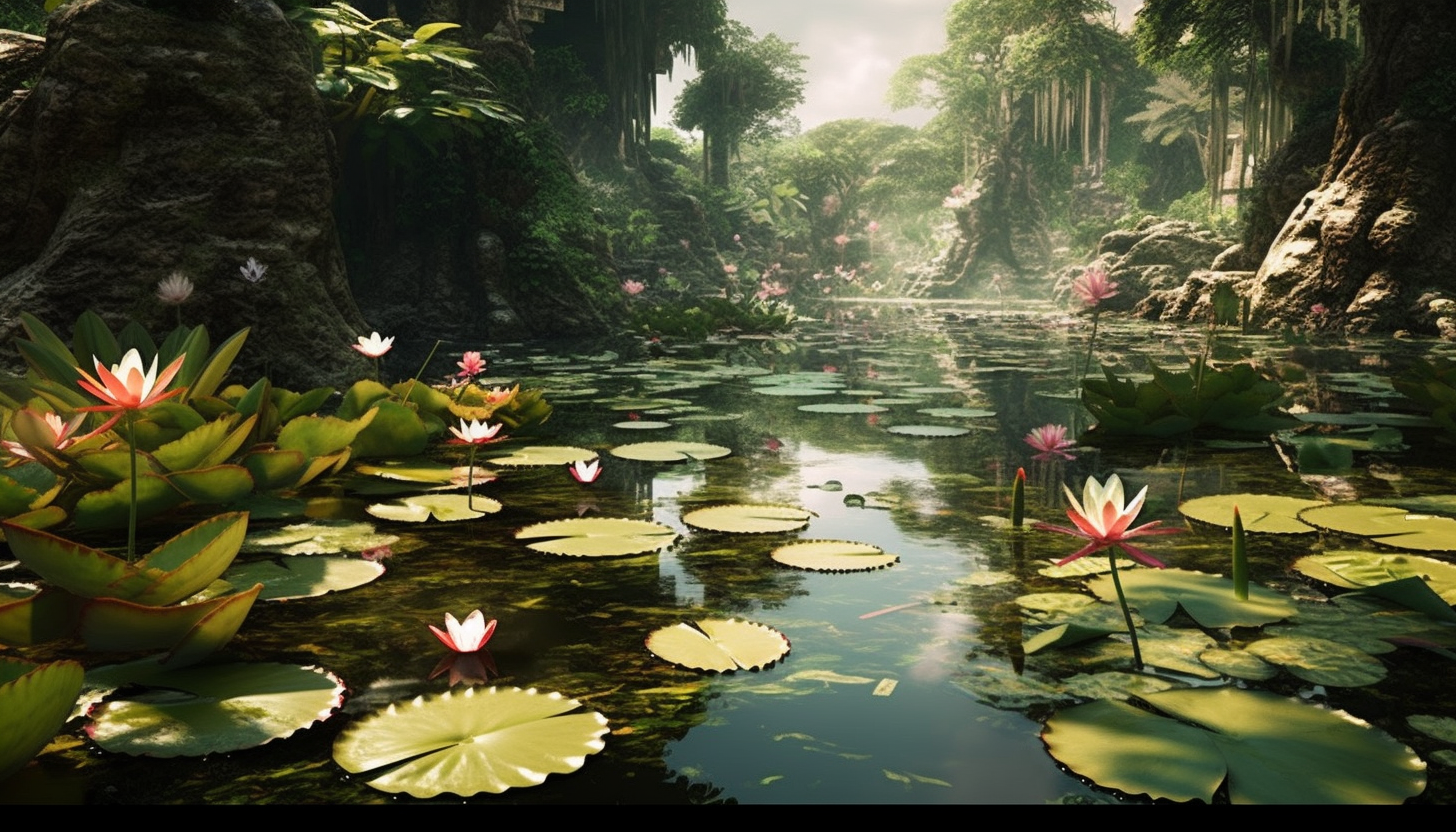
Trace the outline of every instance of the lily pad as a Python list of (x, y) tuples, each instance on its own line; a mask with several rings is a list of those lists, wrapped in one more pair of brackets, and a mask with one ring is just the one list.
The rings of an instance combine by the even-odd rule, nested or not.
[(511, 466), (549, 466), (566, 465), (579, 461), (586, 461), (598, 456), (597, 452), (577, 447), (563, 446), (530, 446), (517, 449), (508, 455), (489, 458), (488, 462), (498, 465)]
[(391, 545), (400, 539), (397, 535), (378, 533), (374, 524), (366, 522), (342, 521), (312, 521), (251, 533), (244, 542), (242, 549), (246, 552), (268, 551), (286, 555), (338, 554), (344, 552), (358, 553), (368, 549)]
[(943, 407), (939, 408), (927, 408), (917, 412), (937, 418), (985, 418), (995, 416), (996, 411), (976, 408), (964, 408)]
[(674, 427), (672, 423), (663, 421), (641, 420), (629, 421), (619, 422), (615, 423), (611, 426), (618, 429), (631, 430), (660, 430)]
[(559, 694), (500, 687), (470, 688), (392, 705), (354, 723), (334, 742), (334, 761), (375, 789), (427, 798), (446, 793), (468, 796), (483, 792), (500, 793), (512, 788), (540, 785), (549, 774), (574, 772), (584, 764), (587, 756), (602, 751), (609, 721), (596, 711), (576, 712), (582, 703)]
[(1246, 650), (1270, 663), (1282, 666), (1298, 677), (1313, 684), (1341, 687), (1353, 687), (1374, 684), (1387, 676), (1386, 667), (1377, 659), (1351, 646), (1326, 639), (1297, 636), (1287, 636), (1262, 639), (1249, 645)]
[(1300, 513), (1300, 519), (1314, 526), (1342, 533), (1369, 537), (1379, 544), (1405, 549), (1425, 551), (1456, 551), (1456, 519), (1426, 514), (1412, 513), (1402, 508), (1351, 503), (1343, 503), (1310, 509)]
[(693, 510), (683, 515), (681, 520), (688, 525), (703, 530), (733, 533), (771, 533), (795, 531), (807, 526), (812, 513), (799, 507), (771, 505), (735, 504)]
[(1301, 558), (1293, 564), (1295, 569), (1312, 578), (1349, 589), (1367, 588), (1412, 577), (1422, 578), (1447, 605), (1456, 605), (1456, 566), (1446, 562), (1421, 556), (1353, 550), (1340, 550)]
[[(1287, 618), (1295, 614), (1295, 605), (1288, 597), (1251, 583), (1248, 601), (1236, 599), (1232, 580), (1219, 576), (1178, 569), (1141, 569), (1121, 572), (1121, 580), (1129, 605), (1135, 607), (1150, 621), (1162, 623), (1172, 616), (1179, 605), (1203, 627), (1213, 629), (1241, 626), (1257, 626)], [(1093, 580), (1088, 585), (1102, 600), (1115, 601), (1117, 594), (1109, 574)]]
[(432, 517), (439, 522), (451, 522), (474, 519), (501, 511), (502, 506), (498, 501), (478, 495), (471, 498), (463, 494), (436, 494), (404, 498), (393, 503), (372, 504), (365, 510), (374, 517), (399, 522), (425, 522)]
[(1319, 501), (1277, 495), (1244, 493), (1246, 494), (1220, 494), (1196, 498), (1183, 502), (1179, 507), (1180, 512), (1191, 519), (1223, 528), (1231, 528), (1233, 523), (1233, 510), (1237, 505), (1245, 531), (1250, 533), (1281, 534), (1313, 533), (1315, 529), (1298, 518), (1299, 512), (1326, 504)]
[(1278, 667), (1265, 661), (1256, 654), (1243, 650), (1217, 648), (1205, 651), (1199, 655), (1199, 659), (1206, 665), (1222, 674), (1233, 678), (1257, 681), (1273, 678), (1278, 672)]
[(519, 540), (539, 539), (526, 545), (536, 551), (575, 557), (605, 557), (635, 555), (657, 550), (672, 544), (678, 535), (671, 528), (654, 522), (621, 518), (574, 518), (535, 524), (517, 531), (515, 537)]
[(306, 555), (234, 564), (223, 576), (223, 580), (238, 586), (251, 586), (257, 583), (263, 584), (263, 590), (259, 597), (263, 600), (290, 600), (352, 589), (369, 583), (382, 576), (385, 570), (384, 566), (376, 562), (338, 556), (318, 555)]
[(689, 623), (685, 622), (653, 631), (646, 640), (647, 649), (662, 659), (687, 668), (715, 672), (732, 672), (739, 669), (756, 671), (772, 665), (788, 654), (791, 646), (788, 638), (776, 630), (760, 624), (733, 619), (704, 619)]
[(1167, 717), (1119, 702), (1099, 701), (1062, 710), (1048, 721), (1042, 736), (1052, 756), (1079, 774), (1111, 789), (1178, 801), (1209, 800), (1227, 779), (1230, 799), (1235, 804), (1398, 803), (1425, 790), (1425, 765), (1413, 751), (1380, 731), (1348, 715), (1262, 692), (1220, 688), (1167, 691), (1141, 697)]
[(886, 428), (888, 432), (900, 435), (927, 438), (945, 438), (962, 436), (970, 433), (970, 428), (939, 425), (896, 425)]
[(886, 553), (880, 548), (864, 543), (832, 540), (801, 541), (779, 547), (771, 551), (771, 558), (776, 562), (799, 569), (829, 572), (845, 572), (868, 571), (887, 567), (899, 562), (898, 556)]
[(79, 662), (61, 661), (38, 665), (12, 658), (0, 658), (0, 782), (19, 770), (54, 738), (66, 721), (82, 687), (84, 671)]
[(140, 690), (130, 686), (126, 695), (110, 699), (91, 711), (87, 734), (106, 751), (158, 757), (199, 756), (250, 748), (289, 736), (327, 718), (341, 703), (345, 687), (337, 677), (319, 668), (267, 663), (239, 663), (183, 669), (149, 676)]
[(623, 459), (652, 462), (681, 462), (689, 459), (706, 460), (719, 458), (731, 454), (731, 449), (715, 445), (700, 443), (667, 441), (669, 442), (658, 442), (637, 443), (619, 446), (610, 450), (611, 455)]
[(876, 404), (854, 403), (817, 403), (798, 406), (797, 410), (810, 413), (831, 414), (868, 414), (886, 412), (890, 409)]

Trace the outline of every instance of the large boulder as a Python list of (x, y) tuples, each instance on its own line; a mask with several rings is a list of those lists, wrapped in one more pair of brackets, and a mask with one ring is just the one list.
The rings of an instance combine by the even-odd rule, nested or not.
[[(158, 281), (178, 271), (196, 283), (196, 293), (181, 309), (185, 323), (206, 324), (216, 340), (246, 325), (254, 330), (238, 364), (248, 380), (265, 368), (273, 379), (296, 387), (338, 381), (365, 370), (364, 360), (347, 347), (364, 325), (350, 297), (333, 220), (334, 177), (332, 140), (316, 90), (306, 46), (273, 2), (258, 0), (182, 4), (128, 0), (72, 0), (49, 21), (42, 71), (32, 89), (0, 122), (0, 344), (19, 334), (18, 313), (25, 310), (64, 332), (82, 310), (93, 309), (114, 324), (133, 317), (155, 333), (170, 327), (176, 315), (154, 296)], [(244, 278), (239, 269), (250, 257), (267, 266), (266, 276), (255, 282)]]

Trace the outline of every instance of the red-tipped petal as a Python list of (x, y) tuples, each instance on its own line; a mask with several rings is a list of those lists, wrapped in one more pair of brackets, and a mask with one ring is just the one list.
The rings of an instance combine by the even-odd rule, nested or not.
[(428, 625), (433, 634), (448, 648), (455, 651), (459, 651), (454, 640), (450, 635), (433, 625)]
[(1115, 544), (1133, 559), (1145, 565), (1157, 568), (1165, 568), (1166, 564), (1152, 557), (1136, 547), (1124, 542), (1119, 542)]
[(1094, 553), (1105, 546), (1101, 542), (1094, 540), (1073, 554), (1057, 562), (1055, 566), (1062, 566), (1078, 559)]

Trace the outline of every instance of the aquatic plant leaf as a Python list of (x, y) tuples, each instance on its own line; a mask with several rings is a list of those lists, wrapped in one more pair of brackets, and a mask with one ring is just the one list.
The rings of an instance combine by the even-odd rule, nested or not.
[(1415, 753), (1388, 735), (1348, 715), (1263, 692), (1222, 688), (1165, 691), (1140, 697), (1167, 718), (1120, 702), (1100, 701), (1064, 709), (1048, 720), (1042, 737), (1053, 757), (1080, 775), (1119, 791), (1179, 801), (1210, 800), (1224, 780), (1228, 780), (1230, 801), (1237, 804), (1398, 803), (1425, 790), (1425, 765)]
[(1246, 651), (1272, 664), (1280, 665), (1298, 677), (1313, 684), (1341, 687), (1354, 687), (1374, 684), (1388, 675), (1385, 666), (1377, 659), (1356, 648), (1331, 640), (1294, 635), (1261, 639), (1248, 645)]
[(1306, 423), (1352, 426), (1432, 427), (1436, 424), (1428, 417), (1416, 415), (1391, 412), (1330, 413), (1307, 412), (1294, 414), (1294, 418)]
[(769, 554), (774, 561), (798, 569), (828, 572), (846, 572), (869, 571), (888, 567), (900, 561), (898, 556), (886, 553), (878, 547), (868, 544), (848, 541), (830, 540), (814, 540), (797, 542), (776, 548)]
[(215, 650), (232, 638), (261, 591), (261, 585), (256, 585), (248, 590), (196, 603), (159, 607), (145, 606), (111, 598), (94, 599), (83, 608), (78, 633), (89, 648), (97, 650), (128, 651), (187, 648), (189, 655), (207, 645), (206, 653)]
[(261, 600), (288, 600), (319, 596), (333, 592), (344, 591), (368, 584), (384, 574), (386, 568), (380, 563), (347, 557), (323, 555), (304, 555), (233, 564), (221, 579), (238, 586), (249, 586), (259, 583), (263, 584)]
[(1117, 627), (1088, 626), (1075, 622), (1068, 622), (1053, 627), (1024, 640), (1022, 649), (1026, 655), (1032, 655), (1044, 649), (1054, 647), (1071, 646), (1107, 636), (1122, 629)]
[(451, 483), (454, 477), (455, 466), (425, 458), (415, 457), (407, 459), (395, 459), (356, 464), (353, 469), (356, 473), (393, 480), (433, 485), (441, 485)]
[(612, 427), (617, 429), (630, 430), (658, 430), (671, 428), (674, 426), (671, 422), (644, 420), (637, 420), (635, 421), (626, 421), (614, 423)]
[[(117, 528), (127, 526), (131, 502), (130, 479), (119, 482), (110, 488), (88, 492), (79, 499), (72, 516), (75, 526), (84, 529)], [(164, 477), (154, 474), (140, 474), (137, 480), (137, 514), (139, 518), (148, 518), (179, 505), (186, 499)]]
[[(1121, 571), (1121, 580), (1129, 605), (1137, 608), (1150, 621), (1161, 623), (1171, 617), (1176, 606), (1180, 606), (1203, 627), (1213, 629), (1241, 626), (1257, 626), (1294, 616), (1296, 607), (1290, 598), (1258, 585), (1250, 584), (1248, 601), (1235, 599), (1232, 580), (1215, 575), (1178, 569), (1138, 569)], [(1088, 587), (1104, 601), (1116, 602), (1117, 594), (1110, 575), (1093, 579)]]
[(1456, 565), (1422, 556), (1354, 550), (1339, 550), (1301, 558), (1292, 565), (1296, 570), (1312, 578), (1349, 589), (1368, 588), (1408, 578), (1421, 578), (1430, 588), (1447, 606), (1456, 605)]
[(286, 555), (338, 554), (342, 552), (359, 553), (365, 550), (393, 544), (400, 539), (397, 535), (379, 533), (375, 525), (369, 522), (340, 520), (334, 521), (316, 520), (272, 529), (266, 529), (249, 534), (241, 547), (244, 552), (273, 552)]
[(226, 504), (242, 499), (254, 491), (254, 480), (247, 469), (240, 465), (218, 465), (210, 468), (176, 472), (167, 476), (167, 481), (189, 501), (195, 504)]
[(311, 458), (319, 458), (339, 453), (351, 445), (360, 431), (364, 430), (376, 416), (378, 410), (371, 410), (356, 419), (345, 420), (330, 416), (305, 416), (294, 419), (283, 426), (276, 441), (277, 447), (282, 450), (296, 450)]
[(916, 412), (938, 418), (985, 418), (995, 416), (996, 411), (974, 408), (963, 408), (944, 407), (940, 408), (930, 408), (922, 409)]
[(463, 494), (435, 494), (414, 496), (401, 499), (393, 503), (380, 503), (367, 506), (366, 511), (373, 516), (386, 520), (417, 523), (424, 522), (432, 518), (440, 522), (452, 522), (475, 519), (485, 515), (499, 512), (504, 507), (498, 501), (479, 495), (470, 496)]
[(84, 678), (84, 670), (78, 662), (60, 661), (43, 664), (34, 664), (14, 658), (0, 657), (0, 782), (19, 770), (54, 738), (68, 718), (72, 707), (80, 693)]
[(1448, 743), (1456, 743), (1456, 719), (1431, 715), (1411, 715), (1406, 718), (1407, 724), (1413, 729), (1429, 737)]
[(1206, 665), (1224, 675), (1239, 679), (1260, 681), (1272, 678), (1278, 673), (1278, 667), (1265, 661), (1256, 654), (1240, 649), (1217, 648), (1205, 651), (1199, 655), (1199, 659)]
[(576, 447), (564, 446), (529, 446), (516, 449), (507, 455), (489, 458), (487, 461), (493, 464), (509, 466), (545, 466), (568, 465), (578, 461), (585, 461), (598, 457), (598, 452)]
[(43, 589), (33, 584), (0, 584), (0, 644), (12, 646), (30, 646), (69, 636), (76, 629), (84, 600), (70, 593), (52, 589)]
[(888, 432), (899, 435), (927, 438), (945, 438), (962, 436), (970, 433), (970, 428), (939, 425), (895, 425), (887, 428)]
[(1082, 699), (1092, 699), (1125, 700), (1134, 696), (1139, 697), (1166, 690), (1185, 686), (1174, 680), (1148, 674), (1110, 671), (1092, 674), (1077, 674), (1065, 680), (1064, 684), (1067, 694)]
[(797, 410), (810, 413), (829, 414), (866, 414), (886, 412), (890, 409), (876, 404), (854, 403), (816, 403), (797, 406)]
[(720, 458), (731, 454), (731, 449), (710, 443), (670, 442), (657, 442), (637, 443), (615, 447), (610, 452), (612, 456), (624, 459), (653, 462), (681, 462), (689, 459), (706, 460)]
[(588, 755), (602, 751), (609, 726), (606, 718), (595, 710), (574, 713), (582, 704), (557, 693), (499, 687), (483, 688), (471, 687), (389, 706), (355, 722), (339, 736), (333, 747), (334, 761), (375, 789), (426, 798), (448, 793), (464, 796), (539, 785), (552, 773), (572, 773), (583, 766)]
[(250, 473), (259, 491), (268, 491), (285, 488), (297, 484), (309, 460), (302, 452), (273, 449), (261, 449), (250, 452), (241, 459), (241, 463)]
[(1321, 501), (1267, 494), (1244, 493), (1211, 495), (1187, 500), (1178, 506), (1180, 513), (1191, 519), (1226, 529), (1232, 527), (1234, 506), (1239, 509), (1244, 529), (1247, 533), (1281, 534), (1313, 533), (1315, 528), (1297, 518), (1299, 511), (1324, 505)]
[(1425, 551), (1456, 551), (1456, 518), (1413, 513), (1397, 507), (1370, 505), (1358, 503), (1342, 503), (1309, 509), (1299, 514), (1301, 520), (1317, 527), (1347, 534), (1369, 537), (1378, 543), (1397, 548)]
[(753, 391), (761, 395), (784, 397), (806, 397), (830, 395), (838, 393), (838, 387), (830, 385), (820, 386), (782, 384), (753, 387)]
[(91, 710), (87, 733), (101, 748), (113, 752), (165, 758), (229, 752), (258, 746), (286, 737), (328, 718), (340, 706), (345, 687), (335, 675), (319, 668), (270, 663), (237, 663), (188, 668), (147, 675), (140, 689), (128, 687), (126, 695), (114, 696)]
[(682, 520), (685, 524), (702, 530), (743, 534), (788, 532), (801, 529), (808, 525), (812, 513), (802, 508), (774, 505), (734, 504), (693, 510), (683, 515)]
[(649, 521), (617, 518), (573, 518), (535, 524), (521, 529), (514, 534), (517, 540), (537, 540), (527, 544), (528, 548), (541, 552), (576, 557), (604, 557), (634, 555), (653, 551), (669, 546), (678, 536), (670, 527)]
[[(178, 471), (201, 467), (204, 460), (210, 456), (213, 450), (230, 438), (231, 428), (237, 417), (228, 417), (209, 422), (174, 441), (164, 444), (152, 453), (152, 457), (169, 471)], [(232, 443), (234, 452), (244, 437), (236, 437)]]
[(714, 672), (732, 672), (739, 669), (756, 671), (772, 665), (788, 654), (791, 646), (787, 637), (780, 632), (761, 624), (733, 619), (702, 619), (690, 623), (684, 622), (654, 631), (646, 639), (647, 649), (660, 658), (686, 668)]
[(411, 408), (401, 403), (385, 399), (374, 403), (372, 409), (374, 415), (367, 425), (357, 433), (350, 445), (352, 458), (393, 458), (413, 456), (424, 452), (429, 440), (429, 432), (420, 415)]

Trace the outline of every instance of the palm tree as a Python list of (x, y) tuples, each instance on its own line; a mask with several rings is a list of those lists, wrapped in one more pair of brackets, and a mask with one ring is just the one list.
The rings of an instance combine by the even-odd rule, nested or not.
[(1211, 110), (1210, 96), (1182, 75), (1171, 73), (1161, 77), (1156, 85), (1149, 90), (1153, 98), (1144, 110), (1126, 118), (1127, 123), (1141, 124), (1144, 140), (1170, 146), (1180, 141), (1191, 145), (1196, 153), (1206, 182), (1210, 171), (1210, 161), (1208, 151)]

